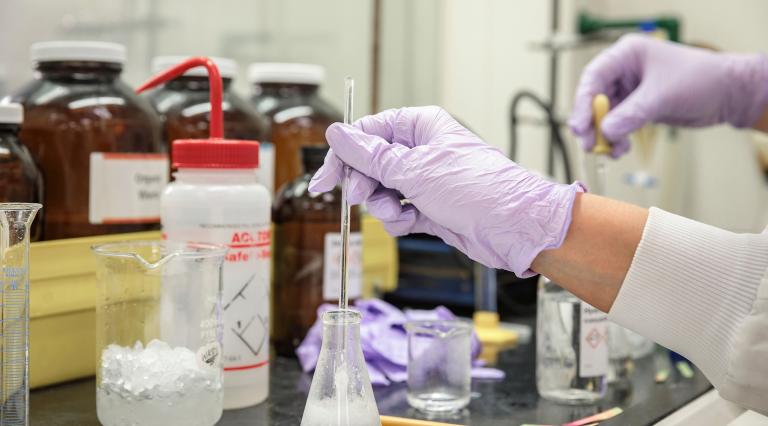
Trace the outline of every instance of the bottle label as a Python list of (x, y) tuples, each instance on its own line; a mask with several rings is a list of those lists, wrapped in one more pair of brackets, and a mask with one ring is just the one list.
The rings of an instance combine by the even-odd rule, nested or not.
[(196, 355), (198, 366), (202, 369), (215, 371), (221, 368), (220, 359), (221, 361), (221, 346), (218, 342), (214, 341), (205, 345), (204, 345), (199, 348)]
[(229, 249), (225, 257), (223, 268), (223, 285), (221, 302), (223, 313), (223, 354), (221, 358), (225, 371), (240, 371), (256, 369), (267, 365), (269, 358), (269, 330), (271, 251), (271, 224), (203, 222), (192, 228), (163, 225), (164, 238), (173, 241), (202, 241), (228, 245)]
[(160, 222), (160, 196), (168, 182), (169, 166), (167, 154), (112, 153), (92, 152), (90, 156), (89, 195), (89, 223), (94, 224), (125, 224), (156, 223)]
[(223, 273), (222, 307), (224, 312), (224, 332), (223, 336), (224, 354), (223, 361), (225, 371), (237, 371), (254, 369), (264, 366), (268, 363), (269, 347), (269, 330), (271, 247), (271, 234), (270, 225), (249, 228), (237, 227), (228, 230), (229, 250), (225, 258)]
[[(323, 289), (323, 299), (330, 300), (338, 299), (340, 295), (341, 271), (340, 263), (342, 248), (341, 233), (326, 233), (324, 245), (324, 266)], [(348, 298), (351, 299), (360, 297), (362, 288), (362, 235), (358, 232), (350, 232), (349, 249), (349, 273), (347, 287)]]
[(607, 315), (599, 310), (584, 302), (581, 302), (580, 329), (579, 362), (579, 377), (588, 377), (601, 376), (607, 374), (609, 361), (608, 352), (608, 322)]

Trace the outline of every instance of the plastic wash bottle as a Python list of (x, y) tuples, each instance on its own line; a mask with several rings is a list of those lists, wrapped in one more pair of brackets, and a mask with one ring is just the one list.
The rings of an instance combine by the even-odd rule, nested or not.
[(248, 407), (264, 401), (268, 395), (270, 280), (271, 252), (270, 207), (271, 203), (269, 191), (257, 182), (255, 173), (259, 160), (259, 144), (253, 141), (223, 139), (222, 110), (222, 80), (214, 63), (209, 58), (198, 57), (187, 60), (159, 74), (136, 90), (140, 92), (177, 77), (190, 68), (201, 66), (208, 70), (210, 88), (211, 118), (209, 139), (173, 140), (172, 155), (175, 181), (167, 186), (161, 197), (161, 222), (164, 239), (172, 241), (218, 243), (230, 246), (223, 269), (223, 285), (221, 301), (223, 317), (224, 409)]

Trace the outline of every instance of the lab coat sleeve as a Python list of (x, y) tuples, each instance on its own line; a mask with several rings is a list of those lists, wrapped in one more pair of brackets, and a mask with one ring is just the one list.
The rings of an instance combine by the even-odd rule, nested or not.
[(768, 413), (768, 278), (768, 234), (737, 234), (681, 217), (652, 207), (631, 266), (609, 314), (610, 320), (637, 332), (685, 356), (699, 367), (723, 397), (743, 406), (764, 413)]

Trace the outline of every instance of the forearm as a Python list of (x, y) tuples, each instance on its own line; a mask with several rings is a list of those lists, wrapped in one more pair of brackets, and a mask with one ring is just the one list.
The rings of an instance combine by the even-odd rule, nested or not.
[(648, 210), (633, 205), (590, 194), (577, 194), (573, 208), (571, 225), (562, 246), (557, 249), (542, 251), (534, 260), (531, 269), (546, 276), (583, 300), (604, 311), (609, 311), (630, 267), (637, 247), (641, 239), (648, 214)]

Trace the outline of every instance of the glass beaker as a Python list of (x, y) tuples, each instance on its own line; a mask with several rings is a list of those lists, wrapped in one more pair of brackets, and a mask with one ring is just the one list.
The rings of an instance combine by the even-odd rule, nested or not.
[(37, 212), (43, 206), (32, 203), (0, 203), (0, 282), (2, 286), (2, 309), (0, 345), (0, 351), (2, 362), (0, 380), (0, 426), (23, 426), (28, 424), (28, 403), (29, 395), (28, 372), (29, 298), (29, 236), (30, 226)]
[(567, 404), (588, 404), (600, 399), (604, 396), (606, 389), (606, 376), (609, 367), (608, 344), (608, 316), (542, 276), (539, 284), (536, 341), (536, 368), (537, 388), (540, 395), (547, 399)]
[(361, 347), (360, 334), (361, 313), (351, 310), (336, 310), (327, 312), (323, 316), (323, 336), (321, 350), (310, 388), (308, 397), (300, 426), (380, 426), (381, 423)]
[(97, 411), (100, 422), (106, 426), (214, 425), (222, 415), (223, 403), (221, 349), (222, 334), (221, 285), (222, 266), (226, 248), (219, 245), (192, 243), (182, 244), (154, 241), (138, 241), (105, 244), (92, 247), (97, 259), (96, 347), (97, 355)]
[(414, 321), (406, 323), (405, 327), (408, 333), (407, 398), (410, 405), (419, 410), (437, 412), (451, 412), (464, 408), (470, 402), (471, 378), (471, 324), (456, 320), (454, 321)]

